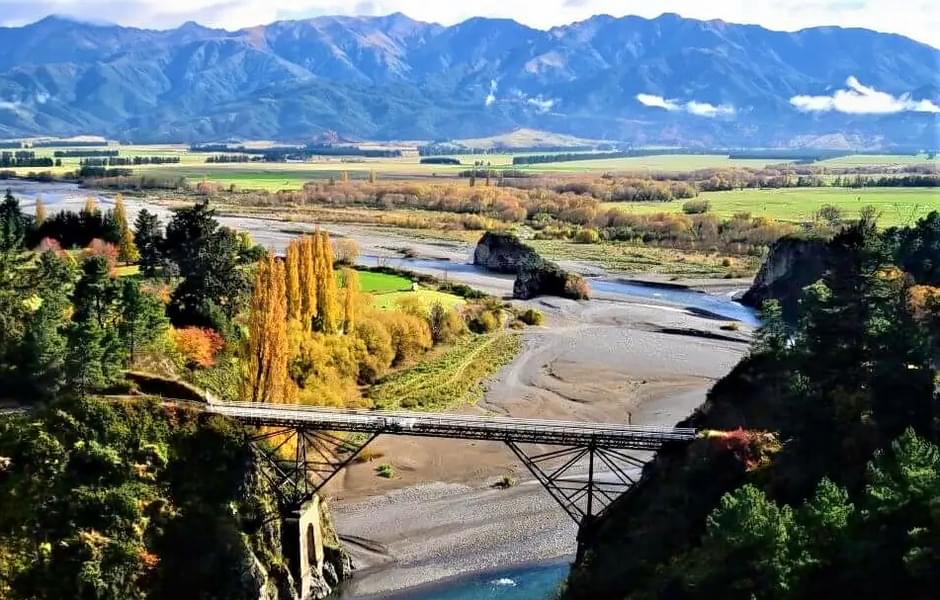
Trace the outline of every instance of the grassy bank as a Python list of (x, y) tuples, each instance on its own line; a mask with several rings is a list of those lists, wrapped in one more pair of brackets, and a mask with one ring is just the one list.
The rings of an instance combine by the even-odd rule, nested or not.
[(633, 273), (650, 273), (681, 277), (694, 277), (717, 278), (749, 276), (755, 274), (760, 265), (761, 258), (752, 256), (727, 256), (719, 254), (640, 245), (623, 242), (608, 242), (593, 244), (580, 244), (562, 240), (528, 240), (529, 244), (540, 254), (554, 260), (574, 260), (601, 266), (606, 270)]
[(473, 335), (467, 336), (438, 356), (413, 367), (394, 374), (371, 389), (368, 394), (375, 408), (436, 411), (460, 404), (476, 402), (482, 397), (483, 391), (482, 383), (514, 358), (521, 348), (521, 339), (517, 333), (499, 332), (491, 335)]

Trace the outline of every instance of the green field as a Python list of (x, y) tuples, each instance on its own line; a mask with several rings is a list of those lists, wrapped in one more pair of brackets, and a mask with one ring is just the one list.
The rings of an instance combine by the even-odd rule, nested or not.
[(360, 290), (364, 292), (374, 294), (379, 294), (406, 291), (412, 290), (412, 281), (406, 277), (390, 274), (365, 271), (359, 271)]
[(452, 308), (464, 304), (464, 300), (457, 296), (447, 293), (434, 290), (422, 289), (415, 291), (408, 291), (377, 294), (374, 297), (374, 305), (378, 308), (384, 310), (394, 309), (398, 307), (399, 300), (406, 298), (417, 298), (428, 310), (435, 304), (440, 304), (446, 308)]
[[(782, 189), (742, 190), (702, 193), (698, 198), (708, 200), (711, 205), (710, 212), (725, 218), (743, 212), (789, 222), (802, 222), (811, 221), (815, 212), (825, 205), (833, 205), (842, 209), (848, 218), (856, 217), (860, 208), (870, 205), (875, 207), (880, 213), (879, 223), (884, 226), (909, 224), (933, 210), (940, 210), (940, 189), (932, 188), (788, 188)], [(681, 212), (683, 200), (665, 203), (648, 202), (634, 203), (604, 203), (608, 207), (615, 207), (628, 212), (636, 213)]]

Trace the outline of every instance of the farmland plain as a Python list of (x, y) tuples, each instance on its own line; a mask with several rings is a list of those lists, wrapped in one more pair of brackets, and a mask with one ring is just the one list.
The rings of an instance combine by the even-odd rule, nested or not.
[[(699, 198), (709, 201), (711, 213), (724, 217), (742, 213), (795, 223), (812, 221), (816, 212), (823, 206), (829, 205), (839, 207), (847, 218), (857, 217), (860, 209), (866, 206), (874, 206), (879, 212), (879, 223), (883, 226), (903, 225), (912, 223), (933, 210), (940, 210), (940, 188), (859, 188), (824, 187), (811, 188), (751, 189), (700, 193)], [(682, 211), (683, 201), (666, 202), (620, 202), (603, 204), (631, 213), (646, 214)]]

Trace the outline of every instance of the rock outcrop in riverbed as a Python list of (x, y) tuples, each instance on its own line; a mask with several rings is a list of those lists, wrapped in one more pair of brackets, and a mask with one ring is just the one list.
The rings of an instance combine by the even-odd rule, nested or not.
[(806, 239), (787, 237), (779, 240), (772, 246), (768, 255), (757, 275), (752, 286), (744, 295), (741, 302), (746, 305), (758, 308), (768, 299), (778, 300), (782, 305), (784, 316), (788, 321), (792, 321), (797, 313), (800, 295), (803, 288), (818, 280), (823, 275), (829, 252), (826, 241), (821, 239)]
[(575, 299), (587, 299), (589, 295), (589, 287), (586, 282), (580, 275), (565, 271), (556, 264), (541, 257), (531, 248), (526, 245), (513, 234), (504, 232), (487, 232), (479, 241), (474, 253), (474, 264), (496, 272), (516, 275), (513, 290), (513, 297), (520, 299), (528, 299), (541, 295), (552, 295)]

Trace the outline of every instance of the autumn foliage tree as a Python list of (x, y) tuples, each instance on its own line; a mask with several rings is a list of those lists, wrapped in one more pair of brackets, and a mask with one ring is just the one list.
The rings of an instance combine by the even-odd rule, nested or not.
[(283, 262), (269, 255), (260, 262), (251, 299), (248, 329), (249, 333), (245, 353), (242, 399), (251, 402), (282, 403), (291, 402), (293, 387), (288, 377), (288, 366), (289, 354), (287, 328), (287, 303), (285, 269)]
[(113, 214), (113, 218), (118, 228), (120, 236), (118, 247), (118, 259), (122, 262), (126, 264), (137, 262), (140, 258), (140, 254), (135, 243), (134, 235), (129, 226), (123, 196), (119, 194), (115, 199)]
[(47, 217), (47, 211), (44, 203), (41, 198), (37, 197), (35, 205), (35, 216), (34, 216), (36, 227), (41, 226), (45, 221)]

